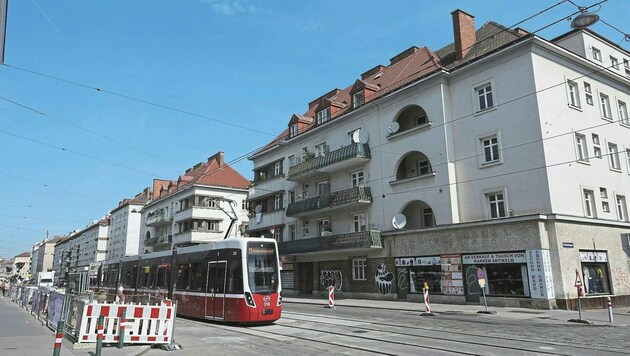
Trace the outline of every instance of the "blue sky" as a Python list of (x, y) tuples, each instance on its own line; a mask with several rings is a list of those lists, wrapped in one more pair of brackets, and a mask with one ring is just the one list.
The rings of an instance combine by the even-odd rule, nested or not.
[[(431, 47), (434, 51), (453, 41), (451, 14), (457, 7), (475, 16), (477, 28), (491, 20), (508, 27), (560, 1), (503, 1), (345, 1), (205, 0), (10, 0), (4, 65), (0, 68), (0, 256), (12, 256), (28, 250), (49, 231), (50, 236), (66, 234), (106, 215), (120, 200), (131, 197), (152, 184), (153, 178), (176, 179), (185, 169), (222, 150), (227, 162), (238, 160), (233, 166), (248, 179), (252, 179), (252, 163), (239, 158), (268, 142), (286, 127), (292, 113), (305, 113), (309, 102), (336, 87), (344, 88), (376, 64), (388, 64), (390, 58), (413, 45)], [(606, 23), (628, 32), (627, 18), (630, 13), (630, 0), (610, 0), (594, 8)], [(520, 25), (533, 32), (576, 11), (577, 7), (566, 2)], [(621, 33), (600, 21), (591, 28), (628, 49)], [(536, 34), (548, 40), (570, 30), (569, 22), (564, 20)], [(597, 1), (574, 0), (578, 5), (589, 6)]]

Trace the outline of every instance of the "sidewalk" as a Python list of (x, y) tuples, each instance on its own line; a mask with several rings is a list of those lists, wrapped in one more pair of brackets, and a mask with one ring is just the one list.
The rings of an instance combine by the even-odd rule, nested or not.
[[(489, 318), (499, 318), (525, 320), (559, 324), (566, 323), (571, 319), (578, 319), (578, 311), (556, 310), (545, 310), (509, 307), (488, 307), (488, 311), (497, 312), (493, 315), (481, 314), (477, 312), (485, 310), (484, 306), (476, 305), (444, 304), (430, 303), (431, 312), (437, 316), (444, 315), (482, 315)], [(357, 299), (336, 299), (333, 304), (338, 307), (370, 308), (409, 311), (425, 312), (425, 305), (421, 303), (413, 303), (405, 301), (392, 301)], [(630, 308), (626, 307), (618, 308), (613, 308), (613, 324), (609, 323), (608, 309), (598, 309), (582, 310), (582, 320), (588, 320), (597, 325), (630, 326)], [(289, 304), (294, 303), (319, 305), (323, 307), (328, 306), (328, 299), (319, 299), (311, 297), (283, 297), (283, 303)]]
[[(0, 345), (2, 345), (2, 356), (45, 355), (52, 355), (54, 350), (55, 333), (47, 327), (42, 324), (36, 317), (30, 314), (27, 310), (20, 307), (8, 297), (0, 298)], [(125, 346), (122, 350), (113, 346), (102, 347), (102, 356), (135, 356), (144, 354), (151, 348), (146, 345), (139, 346)], [(60, 355), (79, 355), (83, 356), (90, 355), (95, 355), (95, 343), (91, 348), (73, 350), (73, 345), (71, 341), (64, 339), (61, 350)]]

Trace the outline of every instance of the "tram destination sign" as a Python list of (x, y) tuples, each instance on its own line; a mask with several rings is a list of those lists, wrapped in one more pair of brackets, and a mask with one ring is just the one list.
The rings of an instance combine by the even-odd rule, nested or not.
[(507, 253), (489, 253), (485, 254), (463, 255), (462, 258), (462, 264), (490, 264), (513, 263), (526, 263), (527, 261), (525, 252), (511, 252)]

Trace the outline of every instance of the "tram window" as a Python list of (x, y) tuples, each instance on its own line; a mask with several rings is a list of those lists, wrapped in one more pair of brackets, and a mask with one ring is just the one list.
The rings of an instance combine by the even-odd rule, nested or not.
[(226, 286), (226, 293), (234, 293), (239, 294), (243, 293), (243, 279), (242, 264), (240, 260), (236, 260), (229, 263), (228, 280)]
[(254, 255), (250, 254), (248, 257), (248, 268), (249, 286), (253, 293), (269, 293), (276, 292), (278, 288), (278, 276), (277, 263), (275, 254)]
[(146, 288), (149, 286), (151, 266), (144, 266), (141, 270), (140, 280), (139, 285), (141, 287)]
[(225, 293), (225, 272), (226, 272), (224, 263), (217, 263), (215, 264), (209, 264), (209, 273), (207, 287), (206, 291), (209, 293), (213, 292), (216, 293)]
[(199, 263), (193, 263), (191, 267), (191, 276), (190, 291), (201, 291), (205, 283), (204, 274), (204, 270), (205, 264)]
[(133, 288), (135, 287), (136, 280), (136, 276), (132, 269), (127, 269), (123, 280), (123, 285), (124, 287)]
[(157, 280), (156, 287), (159, 288), (166, 288), (168, 284), (167, 281), (168, 272), (167, 268), (162, 267), (157, 269)]
[(190, 268), (190, 264), (180, 264), (178, 267), (178, 276), (176, 284), (176, 289), (179, 290), (184, 290), (188, 287), (189, 287)]

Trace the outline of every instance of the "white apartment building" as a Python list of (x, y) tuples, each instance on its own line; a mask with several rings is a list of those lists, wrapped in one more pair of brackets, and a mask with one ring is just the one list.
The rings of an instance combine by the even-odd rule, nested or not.
[(173, 246), (182, 246), (216, 241), (228, 237), (241, 237), (246, 230), (248, 222), (246, 204), (249, 181), (224, 162), (224, 152), (219, 152), (204, 162), (200, 163), (189, 169), (175, 181), (154, 179), (152, 200), (145, 205), (141, 212), (142, 217), (141, 236), (138, 253), (141, 254), (172, 249)]
[(31, 264), (31, 252), (24, 252), (14, 257), (13, 262), (13, 275), (17, 277), (19, 281), (27, 280), (31, 278), (30, 268)]
[(630, 293), (628, 256), (630, 180), (630, 125), (627, 106), (630, 101), (630, 52), (588, 29), (574, 30), (550, 41), (520, 29), (510, 29), (490, 21), (475, 31), (474, 17), (458, 9), (453, 14), (454, 42), (437, 51), (413, 46), (392, 58), (389, 65), (376, 65), (345, 89), (336, 89), (311, 102), (306, 114), (291, 116), (286, 130), (265, 148), (252, 156), (255, 175), (249, 198), (251, 234), (276, 236), (283, 259), (283, 293), (288, 294), (323, 294), (330, 285), (345, 297), (420, 300), (426, 282), (434, 302), (479, 303), (485, 293), (489, 304), (573, 308), (576, 296), (576, 278), (582, 282), (586, 306), (599, 306), (608, 294), (622, 303)]
[(109, 217), (106, 217), (99, 221), (96, 221), (82, 230), (73, 233), (65, 239), (56, 244), (55, 248), (52, 268), (60, 279), (66, 279), (68, 273), (84, 273), (89, 272), (90, 277), (95, 277), (98, 271), (98, 262), (102, 261), (106, 258), (109, 224)]
[(118, 207), (110, 212), (109, 217), (110, 223), (108, 231), (108, 239), (106, 259), (118, 259), (127, 256), (137, 255), (139, 248), (141, 225), (141, 211), (145, 204), (150, 200), (151, 194), (150, 189), (146, 188), (132, 199), (125, 199), (120, 202)]
[(36, 279), (39, 272), (52, 270), (53, 264), (55, 245), (64, 239), (60, 236), (56, 236), (51, 239), (40, 242), (33, 246), (31, 254), (31, 274), (32, 278)]

